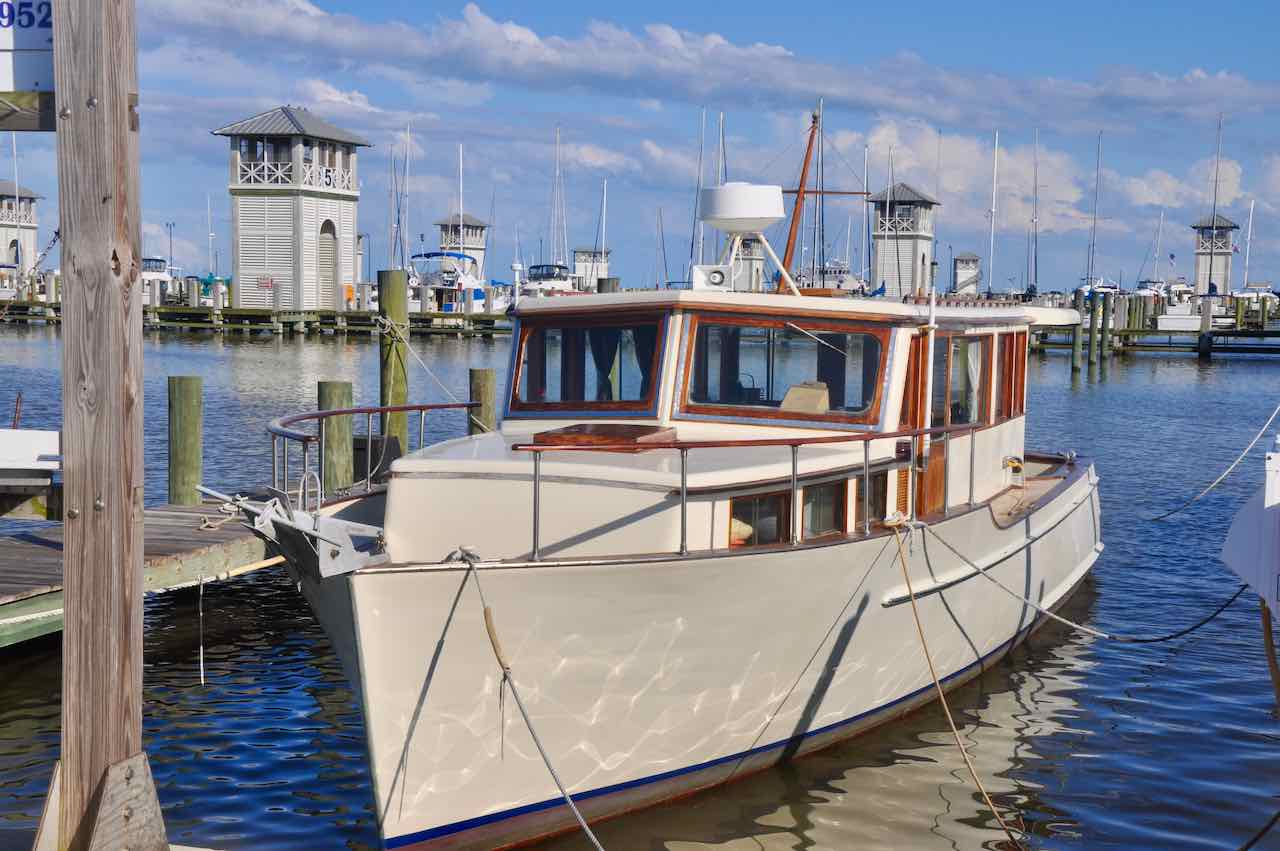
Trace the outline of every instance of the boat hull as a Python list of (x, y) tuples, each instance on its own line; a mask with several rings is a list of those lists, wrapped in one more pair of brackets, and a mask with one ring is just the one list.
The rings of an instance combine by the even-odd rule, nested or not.
[[(735, 551), (726, 554), (488, 567), (470, 574), (460, 565), (402, 565), (364, 570), (323, 584), (303, 579), (303, 588), (331, 635), (346, 636), (338, 645), (363, 699), (378, 818), (388, 848), (486, 848), (528, 841), (575, 827), (518, 712), (500, 699), (501, 677), (486, 630), (477, 579), (531, 720), (557, 771), (588, 820), (610, 817), (722, 783), (863, 732), (936, 698), (907, 597), (893, 536), (881, 535), (795, 549)], [(937, 534), (1012, 590), (1050, 609), (1064, 604), (1102, 551), (1096, 478), (1091, 465), (1071, 466), (1029, 511), (1011, 522), (986, 505), (934, 523)], [(913, 531), (909, 541), (909, 567), (932, 659), (947, 688), (955, 688), (1000, 659), (1043, 620), (1037, 611), (995, 587), (927, 532)]]

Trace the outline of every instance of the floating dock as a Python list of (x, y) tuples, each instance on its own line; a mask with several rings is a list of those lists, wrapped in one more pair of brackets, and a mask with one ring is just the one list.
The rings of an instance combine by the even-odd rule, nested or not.
[[(145, 510), (144, 553), (144, 591), (161, 592), (196, 586), (204, 582), (223, 580), (277, 563), (279, 559), (269, 558), (264, 543), (241, 525), (238, 517), (221, 513), (218, 504), (210, 503), (194, 506), (164, 506)], [(62, 571), (63, 567), (63, 526), (57, 524), (0, 538), (0, 649), (61, 630), (63, 621)]]
[[(149, 330), (166, 329), (189, 331), (203, 330), (224, 333), (271, 333), (276, 334), (321, 332), (378, 334), (377, 311), (280, 311), (268, 309), (228, 308), (216, 309), (209, 306), (176, 306), (144, 307), (144, 327)], [(511, 332), (510, 318), (506, 314), (421, 312), (409, 312), (409, 333), (419, 335), (489, 336)], [(0, 300), (0, 324), (61, 324), (61, 302)]]

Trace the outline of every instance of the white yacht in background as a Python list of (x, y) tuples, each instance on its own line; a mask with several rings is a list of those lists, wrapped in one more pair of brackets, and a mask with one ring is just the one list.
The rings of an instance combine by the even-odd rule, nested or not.
[(145, 306), (161, 306), (167, 304), (166, 300), (173, 283), (173, 279), (167, 259), (162, 257), (143, 257), (141, 267), (142, 291)]
[[(300, 504), (236, 502), (288, 558), (289, 569), (332, 641), (363, 706), (378, 823), (387, 848), (492, 848), (572, 830), (576, 821), (547, 771), (552, 766), (587, 821), (605, 818), (722, 783), (872, 728), (936, 698), (929, 660), (948, 690), (978, 675), (1044, 621), (1019, 594), (1052, 611), (1079, 587), (1102, 549), (1097, 478), (1087, 459), (1026, 450), (1026, 345), (1031, 325), (1077, 323), (1076, 312), (1019, 305), (944, 307), (879, 300), (750, 292), (708, 287), (520, 300), (516, 312), (504, 417), (498, 429), (429, 446), (394, 461), (385, 483), (326, 499), (302, 488)], [(782, 207), (780, 187), (749, 188), (777, 198), (766, 212), (733, 212), (733, 184), (714, 188), (704, 208), (755, 228)], [(328, 413), (315, 411), (273, 424), (275, 439), (294, 440)], [(518, 685), (530, 726), (501, 697)], [(928, 659), (917, 639), (915, 609), (932, 651)], [(294, 492), (297, 481), (276, 478), (277, 494)], [(732, 234), (729, 267), (741, 234)]]

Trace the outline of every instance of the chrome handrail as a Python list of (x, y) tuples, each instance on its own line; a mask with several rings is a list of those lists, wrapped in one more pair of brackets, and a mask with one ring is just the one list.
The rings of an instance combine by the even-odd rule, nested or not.
[[(351, 491), (360, 486), (367, 493), (373, 490), (372, 476), (377, 471), (373, 465), (374, 417), (378, 416), (380, 438), (385, 435), (389, 414), (418, 412), (418, 449), (424, 448), (426, 435), (425, 420), (428, 412), (444, 410), (470, 410), (479, 406), (476, 402), (431, 403), (390, 406), (368, 406), (312, 411), (275, 418), (267, 426), (272, 448), (272, 488), (296, 495), (302, 507), (307, 509), (312, 500), (319, 506), (325, 503), (325, 449), (328, 438), (326, 424), (331, 417), (365, 415), (365, 435), (352, 434), (353, 438), (361, 436), (365, 438), (365, 475), (362, 481), (353, 481)], [(292, 443), (301, 445), (303, 473), (296, 491), (291, 488), (289, 473), (289, 450)], [(309, 454), (312, 443), (318, 444), (317, 477), (320, 483), (316, 493), (312, 495), (309, 477), (311, 471)], [(291, 426), (315, 423), (316, 433), (300, 430)]]
[[(901, 430), (893, 432), (851, 432), (842, 434), (803, 437), (753, 438), (737, 440), (677, 440), (637, 443), (582, 445), (524, 443), (512, 445), (511, 450), (532, 452), (533, 466), (533, 519), (531, 561), (540, 561), (541, 457), (545, 452), (628, 452), (659, 450), (679, 450), (681, 459), (680, 510), (680, 555), (687, 555), (688, 507), (687, 462), (689, 450), (714, 448), (785, 447), (791, 448), (791, 499), (789, 543), (793, 546), (801, 545), (803, 536), (798, 519), (802, 514), (797, 504), (799, 497), (798, 451), (801, 446), (847, 443), (864, 443), (862, 472), (863, 534), (869, 537), (871, 530), (870, 481), (870, 455), (865, 445), (873, 441), (903, 438), (910, 438), (909, 468), (911, 472), (908, 512), (910, 518), (915, 520), (915, 496), (917, 489), (917, 439), (941, 435), (945, 442), (951, 434), (966, 432), (970, 435), (970, 508), (973, 504), (974, 480), (973, 461), (977, 430), (991, 424), (974, 423), (968, 424)], [(944, 492), (944, 513), (947, 506)]]

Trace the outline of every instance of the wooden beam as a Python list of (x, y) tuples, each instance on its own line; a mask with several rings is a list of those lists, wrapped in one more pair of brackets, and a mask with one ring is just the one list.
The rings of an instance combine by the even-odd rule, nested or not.
[(59, 849), (86, 849), (98, 814), (98, 799), (108, 768), (141, 752), (143, 565), (143, 413), (138, 136), (135, 9), (133, 0), (53, 0), (60, 231), (62, 235), (63, 309), (63, 451), (65, 511), (63, 661)]

